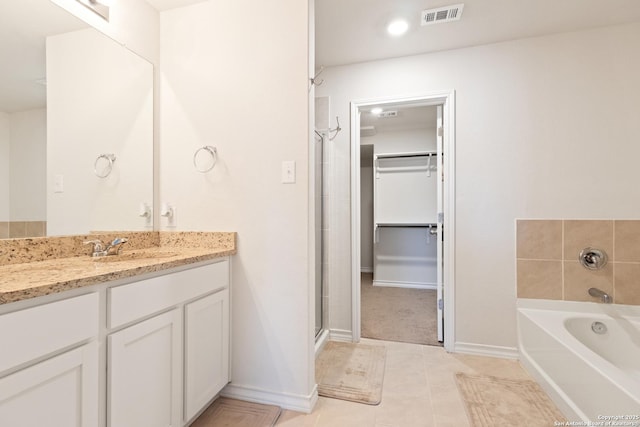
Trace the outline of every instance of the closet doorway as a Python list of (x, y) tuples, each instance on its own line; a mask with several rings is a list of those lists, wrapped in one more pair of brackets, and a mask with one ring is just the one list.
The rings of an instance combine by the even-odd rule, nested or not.
[(383, 99), (352, 102), (352, 254), (352, 282), (354, 342), (362, 337), (432, 345), (443, 345), (449, 350), (453, 344), (453, 209), (454, 171), (453, 152), (453, 92), (437, 95), (399, 99)]

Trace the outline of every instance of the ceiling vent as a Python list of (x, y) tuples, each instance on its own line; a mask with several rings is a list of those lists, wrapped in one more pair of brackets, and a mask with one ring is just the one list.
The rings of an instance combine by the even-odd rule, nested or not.
[(459, 20), (461, 18), (464, 4), (457, 4), (455, 5), (425, 10), (422, 11), (421, 25), (423, 26)]
[(397, 117), (398, 113), (397, 111), (393, 110), (391, 111), (384, 111), (379, 114), (378, 117), (384, 118), (391, 117)]

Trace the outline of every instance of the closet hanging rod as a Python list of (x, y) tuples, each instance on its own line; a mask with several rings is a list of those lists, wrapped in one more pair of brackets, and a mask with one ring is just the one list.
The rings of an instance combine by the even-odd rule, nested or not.
[(429, 152), (418, 152), (396, 153), (384, 153), (376, 154), (375, 157), (380, 158), (387, 158), (410, 157), (418, 157), (433, 156), (437, 155), (437, 151), (431, 151)]

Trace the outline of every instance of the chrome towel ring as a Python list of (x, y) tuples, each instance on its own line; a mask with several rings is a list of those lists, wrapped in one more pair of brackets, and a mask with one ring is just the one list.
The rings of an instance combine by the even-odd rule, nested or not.
[[(194, 166), (196, 170), (201, 173), (205, 173), (211, 171), (214, 167), (217, 161), (217, 149), (212, 146), (203, 146), (197, 150), (194, 154), (193, 159)], [(209, 159), (197, 160), (202, 157), (201, 153), (208, 154)]]
[[(109, 176), (113, 168), (113, 164), (117, 157), (113, 154), (100, 154), (96, 159), (94, 163), (94, 172), (97, 177), (101, 178), (105, 178)], [(105, 165), (99, 169), (99, 164)]]

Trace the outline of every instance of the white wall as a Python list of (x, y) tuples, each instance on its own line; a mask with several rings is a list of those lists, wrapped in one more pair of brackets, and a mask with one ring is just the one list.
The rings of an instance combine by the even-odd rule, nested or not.
[(10, 135), (11, 146), (10, 153), (10, 217), (12, 221), (46, 221), (46, 109), (37, 109), (22, 112), (10, 113), (11, 128)]
[(361, 138), (361, 144), (373, 144), (375, 154), (390, 153), (424, 151), (437, 149), (436, 142), (436, 132), (435, 128), (421, 128), (419, 129), (407, 129), (391, 131), (379, 132), (372, 136)]
[[(137, 215), (140, 202), (152, 203), (153, 197), (153, 68), (151, 64), (94, 29), (88, 29), (47, 38), (47, 232), (52, 235), (85, 233), (91, 230), (146, 230), (145, 220)], [(99, 154), (113, 153), (116, 157), (112, 173), (104, 180), (94, 175), (94, 163)], [(64, 193), (54, 193), (54, 179), (56, 175), (64, 175)]]
[(9, 221), (10, 205), (9, 207), (10, 187), (10, 125), (9, 114), (0, 111), (0, 222), (4, 222)]
[[(640, 24), (629, 24), (396, 59), (324, 69), (323, 76), (325, 83), (317, 89), (317, 96), (331, 96), (331, 110), (343, 119), (347, 128), (350, 101), (355, 100), (426, 93), (454, 89), (456, 93), (456, 301), (456, 342), (512, 348), (516, 346), (515, 307), (515, 218), (638, 218), (640, 210), (640, 171), (638, 167), (640, 127)], [(349, 330), (351, 326), (350, 258), (347, 249), (350, 245), (349, 210), (341, 207), (333, 213), (337, 226), (344, 231), (332, 243), (331, 249), (340, 255), (331, 275), (331, 328)], [(334, 199), (339, 203), (349, 203), (349, 130), (345, 129), (334, 141), (335, 185), (342, 192)]]
[(154, 64), (158, 64), (159, 54), (159, 43), (158, 39), (159, 27), (159, 17), (158, 12), (144, 0), (110, 0), (110, 16), (108, 22), (76, 0), (52, 0), (53, 2), (89, 24), (148, 60)]
[[(309, 192), (310, 104), (308, 86), (308, 2), (285, 0), (262, 2), (246, 0), (215, 0), (161, 13), (161, 105), (160, 190), (161, 202), (172, 202), (177, 208), (177, 228), (183, 230), (229, 230), (238, 232), (238, 254), (233, 257), (232, 317), (232, 384), (225, 392), (264, 401), (271, 399), (282, 406), (308, 410), (313, 394), (313, 271), (309, 271), (313, 235), (309, 235), (309, 208), (313, 201)], [(194, 152), (205, 144), (217, 147), (219, 158), (214, 170), (206, 174), (196, 172), (191, 161)], [(296, 184), (281, 184), (281, 164), (283, 160), (296, 161)]]

